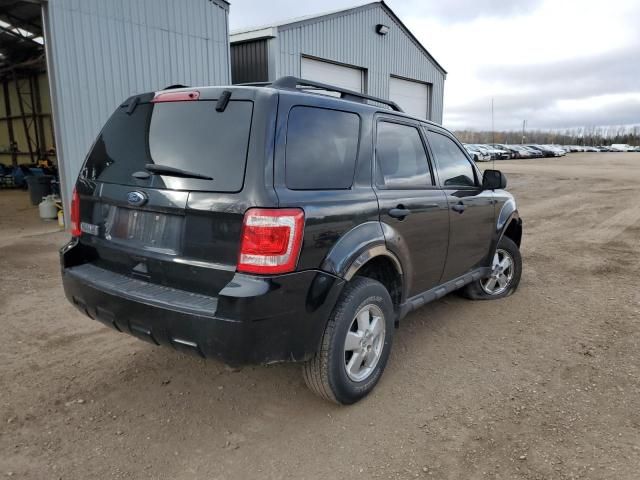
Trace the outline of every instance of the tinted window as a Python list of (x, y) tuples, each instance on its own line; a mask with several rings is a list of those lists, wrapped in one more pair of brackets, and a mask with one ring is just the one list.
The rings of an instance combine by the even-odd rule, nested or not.
[(421, 188), (432, 185), (428, 162), (424, 147), (418, 129), (410, 126), (387, 122), (379, 122), (377, 126), (376, 155), (376, 182), (378, 186), (389, 189), (398, 189)]
[(202, 180), (161, 175), (152, 175), (146, 186), (182, 190), (201, 190), (230, 192), (242, 190), (252, 115), (253, 103), (243, 101), (230, 101), (224, 112), (216, 112), (216, 101), (193, 101), (150, 104), (139, 104), (131, 115), (127, 114), (125, 108), (119, 108), (107, 122), (88, 158), (82, 173), (85, 177), (103, 182), (133, 185), (141, 184), (132, 177), (132, 173), (144, 170), (145, 164), (150, 163), (177, 168), (209, 176), (214, 180)]
[(352, 185), (359, 138), (360, 120), (357, 114), (318, 108), (298, 106), (291, 109), (288, 120), (285, 168), (287, 187), (291, 189), (346, 189)]
[(453, 140), (443, 135), (432, 132), (428, 132), (428, 137), (430, 145), (438, 167), (439, 176), (442, 182), (443, 186), (475, 186), (475, 177), (473, 168), (466, 156)]

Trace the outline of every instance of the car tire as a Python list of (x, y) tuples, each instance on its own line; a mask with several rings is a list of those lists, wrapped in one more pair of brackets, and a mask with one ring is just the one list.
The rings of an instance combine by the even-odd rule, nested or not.
[(315, 393), (329, 401), (344, 405), (355, 403), (370, 393), (381, 377), (389, 357), (394, 333), (395, 315), (392, 301), (389, 292), (380, 282), (369, 278), (356, 276), (346, 286), (326, 326), (319, 348), (314, 357), (303, 365), (303, 374), (306, 385)]
[(475, 300), (490, 300), (504, 298), (514, 293), (517, 289), (520, 281), (522, 270), (522, 261), (520, 252), (518, 247), (513, 240), (504, 235), (498, 244), (493, 261), (493, 270), (490, 277), (478, 280), (464, 287), (462, 292), (465, 297)]

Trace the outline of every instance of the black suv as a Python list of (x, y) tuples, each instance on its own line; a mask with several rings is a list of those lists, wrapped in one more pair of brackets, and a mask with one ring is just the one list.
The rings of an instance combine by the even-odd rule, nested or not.
[(488, 170), (482, 175), (456, 138), (441, 126), (405, 115), (393, 102), (287, 76), (269, 85), (172, 89), (131, 97), (113, 113), (89, 152), (74, 189), (71, 208), (71, 240), (60, 252), (65, 295), (81, 312), (121, 332), (233, 365), (290, 361), (302, 362), (306, 384), (325, 399), (344, 404), (356, 402), (371, 391), (381, 376), (390, 352), (395, 326), (408, 312), (458, 289), (473, 299), (503, 298), (517, 289), (521, 273), (520, 242), (523, 228), (512, 196), (504, 190), (507, 181), (499, 171)]

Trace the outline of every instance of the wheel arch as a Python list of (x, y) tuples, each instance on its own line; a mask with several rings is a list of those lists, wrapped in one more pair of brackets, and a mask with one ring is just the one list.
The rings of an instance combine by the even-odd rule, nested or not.
[(390, 294), (395, 309), (399, 308), (400, 305), (404, 299), (404, 293), (403, 289), (404, 283), (404, 275), (401, 263), (398, 258), (383, 245), (377, 245), (361, 253), (350, 266), (344, 276), (345, 280), (349, 281), (356, 276), (362, 276), (374, 279), (383, 284)]
[(506, 228), (504, 228), (500, 237), (501, 238), (505, 236), (513, 240), (516, 245), (520, 248), (521, 244), (522, 236), (522, 221), (519, 216), (513, 214), (509, 221), (506, 225)]
[(502, 207), (497, 219), (495, 233), (486, 260), (486, 264), (490, 265), (498, 245), (503, 236), (506, 236), (515, 242), (519, 249), (522, 237), (522, 222), (514, 198), (509, 198)]
[(387, 248), (383, 227), (380, 222), (372, 221), (358, 225), (342, 236), (327, 255), (322, 265), (322, 269), (349, 281), (357, 275), (364, 276), (380, 281), (389, 291), (396, 306), (400, 305), (405, 299), (405, 281), (407, 272), (400, 258), (392, 251)]

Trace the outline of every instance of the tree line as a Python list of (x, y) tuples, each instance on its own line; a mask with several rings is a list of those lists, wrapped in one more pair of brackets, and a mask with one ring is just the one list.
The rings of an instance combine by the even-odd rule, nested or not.
[(592, 146), (616, 144), (628, 144), (634, 146), (640, 145), (640, 126), (602, 126), (600, 127), (584, 127), (553, 130), (525, 130), (523, 140), (523, 131), (480, 131), (468, 129), (454, 131), (454, 133), (461, 142), (486, 144), (490, 143), (507, 144), (548, 144)]

